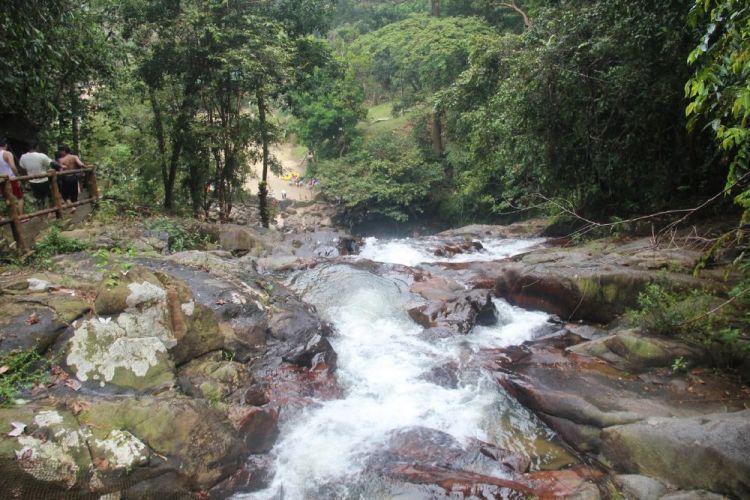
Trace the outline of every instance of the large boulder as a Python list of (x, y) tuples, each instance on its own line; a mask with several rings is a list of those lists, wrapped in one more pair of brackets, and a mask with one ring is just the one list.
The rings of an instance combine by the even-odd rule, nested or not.
[(650, 418), (642, 422), (608, 428), (603, 431), (602, 456), (618, 470), (627, 473), (644, 473), (677, 485), (684, 489), (704, 489), (729, 495), (739, 498), (747, 498), (750, 494), (750, 409), (738, 412), (709, 414), (688, 418)]
[(485, 290), (474, 290), (457, 293), (447, 300), (434, 302), (434, 301), (409, 309), (408, 313), (413, 320), (425, 328), (448, 328), (459, 334), (466, 334), (476, 325), (491, 325), (497, 323), (497, 312), (490, 292)]
[(103, 286), (96, 299), (95, 308), (99, 316), (76, 323), (63, 347), (66, 367), (82, 382), (92, 381), (98, 384), (143, 391), (157, 392), (174, 384), (174, 366), (224, 347), (224, 337), (214, 313), (206, 307), (196, 303), (191, 292), (184, 283), (164, 273), (153, 273), (139, 266), (125, 274), (115, 287)]
[[(242, 442), (227, 418), (204, 402), (173, 395), (136, 399), (128, 398), (93, 402), (78, 415), (78, 421), (91, 429), (94, 438), (101, 439), (119, 430), (126, 430), (149, 447), (155, 453), (148, 465), (159, 473), (174, 472), (188, 489), (195, 491), (209, 488), (236, 470), (244, 451)], [(152, 487), (159, 488), (158, 482)]]

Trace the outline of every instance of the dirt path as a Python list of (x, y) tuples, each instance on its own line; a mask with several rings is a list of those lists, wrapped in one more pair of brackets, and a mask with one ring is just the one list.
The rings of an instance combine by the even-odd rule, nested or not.
[[(271, 147), (271, 154), (277, 158), (283, 167), (283, 174), (292, 174), (305, 175), (306, 169), (306, 165), (303, 161), (305, 157), (296, 152), (294, 144), (286, 143)], [(270, 195), (278, 200), (282, 199), (282, 192), (285, 191), (289, 200), (311, 200), (316, 192), (306, 187), (299, 188), (282, 179), (269, 171), (269, 176), (268, 180)], [(258, 162), (252, 167), (256, 176), (248, 180), (245, 185), (252, 193), (257, 193), (262, 171), (262, 163)]]

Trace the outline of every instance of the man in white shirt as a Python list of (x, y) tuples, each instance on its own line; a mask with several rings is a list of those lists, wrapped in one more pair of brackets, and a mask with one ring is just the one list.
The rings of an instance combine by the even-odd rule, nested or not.
[[(46, 174), (52, 163), (52, 161), (46, 154), (38, 152), (38, 144), (34, 141), (30, 146), (29, 152), (21, 156), (19, 163), (21, 167), (25, 169), (28, 175), (37, 175)], [(51, 203), (51, 194), (50, 185), (46, 176), (45, 178), (33, 179), (29, 180), (32, 190), (34, 196), (40, 209), (44, 208), (49, 200)]]

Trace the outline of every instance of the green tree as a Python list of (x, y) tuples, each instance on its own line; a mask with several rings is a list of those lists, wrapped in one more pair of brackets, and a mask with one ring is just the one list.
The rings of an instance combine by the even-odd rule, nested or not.
[(703, 32), (700, 44), (690, 53), (688, 60), (696, 69), (686, 86), (686, 95), (691, 101), (687, 107), (686, 114), (689, 118), (688, 126), (693, 129), (700, 123), (707, 121), (720, 147), (729, 158), (730, 165), (727, 186), (740, 183), (743, 191), (735, 198), (745, 211), (745, 219), (750, 213), (750, 190), (744, 179), (747, 175), (750, 155), (750, 5), (746, 0), (698, 0), (691, 11), (691, 22), (702, 27)]
[(362, 105), (364, 94), (360, 84), (354, 80), (345, 62), (328, 56), (318, 65), (305, 71), (304, 76), (299, 79), (289, 97), (290, 106), (297, 119), (296, 129), (302, 142), (311, 150), (317, 159), (327, 159), (344, 155), (355, 138), (359, 135), (356, 126), (358, 122), (366, 117), (366, 111)]
[(423, 212), (425, 205), (434, 186), (442, 179), (443, 173), (439, 163), (425, 161), (423, 154), (409, 137), (398, 133), (388, 132), (377, 136), (366, 142), (363, 146), (344, 158), (321, 162), (318, 172), (324, 191), (330, 199), (336, 198), (343, 203), (347, 210), (347, 215), (351, 222), (358, 222), (380, 216), (402, 222)]
[(61, 0), (30, 0), (22, 2), (13, 1), (3, 2), (0, 14), (3, 32), (0, 42), (0, 87), (0, 103), (2, 122), (13, 124), (11, 135), (23, 135), (18, 139), (30, 139), (40, 133), (50, 130), (50, 125), (56, 122), (73, 126), (73, 130), (60, 132), (78, 141), (78, 121), (85, 111), (85, 102), (81, 101), (81, 94), (92, 92), (94, 86), (103, 82), (111, 73), (118, 48), (104, 24), (106, 2)]

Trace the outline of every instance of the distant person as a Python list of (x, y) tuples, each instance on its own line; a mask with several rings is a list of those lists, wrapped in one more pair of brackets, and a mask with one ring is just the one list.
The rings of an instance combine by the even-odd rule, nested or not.
[[(24, 168), (29, 176), (41, 175), (45, 175), (54, 162), (47, 155), (38, 151), (38, 142), (32, 142), (28, 152), (21, 156), (19, 163), (22, 168)], [(33, 194), (39, 208), (42, 209), (46, 207), (48, 202), (51, 202), (52, 195), (48, 178), (42, 178), (29, 180)]]
[[(15, 179), (18, 174), (18, 172), (13, 155), (8, 149), (8, 142), (6, 138), (2, 137), (0, 140), (0, 176), (6, 176), (10, 179)], [(23, 192), (19, 180), (10, 180), (12, 195), (16, 198), (19, 215), (23, 213)]]
[[(70, 204), (78, 202), (78, 175), (64, 175), (60, 177), (61, 181), (61, 194), (63, 199)], [(64, 172), (84, 168), (85, 166), (78, 156), (73, 154), (68, 146), (64, 145), (59, 148), (61, 154), (58, 161), (61, 166), (61, 171)]]
[(282, 200), (286, 200), (287, 198), (287, 192), (284, 190), (282, 190), (281, 193)]

